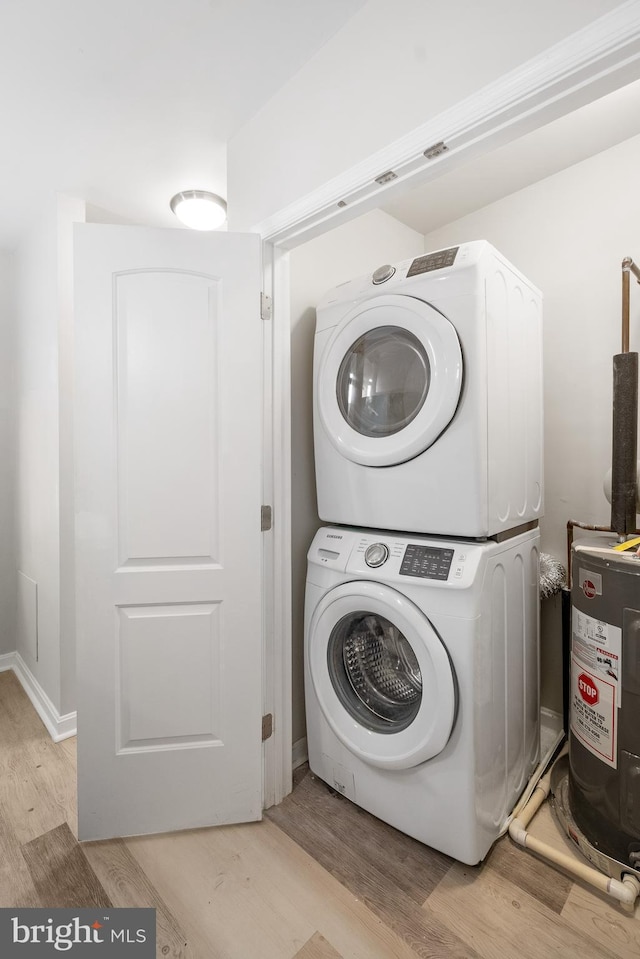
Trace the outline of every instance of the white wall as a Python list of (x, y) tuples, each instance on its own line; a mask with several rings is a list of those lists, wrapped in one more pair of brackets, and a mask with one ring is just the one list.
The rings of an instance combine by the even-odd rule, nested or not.
[[(542, 549), (566, 563), (566, 522), (572, 519), (605, 526), (610, 523), (610, 507), (602, 491), (602, 479), (611, 464), (612, 355), (620, 351), (621, 298), (621, 260), (628, 255), (640, 264), (640, 192), (637, 185), (640, 166), (640, 136), (627, 141), (425, 236), (426, 249), (436, 249), (460, 241), (483, 238), (492, 242), (542, 290), (544, 297), (545, 516), (541, 523)], [(543, 604), (543, 641), (549, 643), (542, 670), (548, 705), (557, 705), (559, 692), (558, 603)], [(640, 350), (640, 286), (631, 283), (631, 350)]]
[(314, 534), (321, 524), (317, 514), (314, 470), (312, 408), (312, 366), (315, 323), (315, 305), (326, 291), (343, 282), (374, 270), (382, 264), (408, 258), (423, 252), (423, 236), (381, 211), (373, 211), (294, 250), (290, 255), (291, 299), (292, 483), (292, 562), (293, 709), (293, 743), (305, 736), (303, 676), (303, 626), (306, 555)]
[(15, 507), (13, 491), (14, 487), (14, 359), (13, 286), (13, 257), (7, 253), (0, 253), (0, 655), (15, 650), (15, 611), (16, 579), (14, 555), (14, 521)]
[(16, 483), (16, 566), (20, 576), (18, 592), (18, 631), (16, 648), (58, 709), (60, 702), (59, 633), (58, 408), (57, 293), (56, 264), (56, 227), (55, 208), (52, 200), (41, 220), (24, 239), (16, 253), (16, 426), (17, 460)]
[(59, 453), (60, 471), (59, 494), (60, 526), (60, 691), (61, 714), (76, 710), (75, 565), (74, 533), (75, 529), (73, 411), (74, 359), (73, 320), (73, 223), (85, 220), (85, 203), (75, 198), (58, 195), (57, 228), (58, 337), (58, 365)]
[(230, 141), (228, 151), (228, 188), (230, 227), (236, 230), (248, 229), (339, 175), (481, 88), (619, 5), (618, 0), (519, 0), (486, 0), (478, 4), (465, 0), (397, 0), (392, 5), (384, 0), (370, 0)]
[(15, 322), (16, 420), (16, 527), (15, 564), (18, 571), (18, 606), (16, 648), (60, 715), (73, 710), (74, 646), (72, 613), (66, 593), (61, 604), (61, 584), (66, 591), (72, 584), (72, 557), (70, 553), (72, 513), (71, 488), (72, 481), (70, 399), (68, 376), (70, 351), (70, 280), (67, 272), (71, 261), (72, 221), (84, 217), (82, 202), (52, 195), (40, 220), (24, 238), (15, 254), (16, 278)]
[[(621, 261), (627, 254), (640, 263), (640, 193), (637, 179), (640, 166), (640, 137), (636, 137), (425, 236), (426, 248), (434, 249), (462, 240), (487, 238), (542, 290), (544, 297), (545, 508), (542, 524), (543, 549), (564, 561), (566, 521), (571, 518), (598, 524), (608, 524), (611, 510), (602, 491), (602, 479), (610, 465), (611, 437), (612, 355), (620, 351), (621, 300)], [(640, 288), (634, 282), (631, 293), (632, 348), (640, 349)]]

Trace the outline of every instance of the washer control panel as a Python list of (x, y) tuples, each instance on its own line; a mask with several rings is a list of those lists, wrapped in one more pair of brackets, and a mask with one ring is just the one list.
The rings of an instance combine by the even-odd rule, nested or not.
[(422, 584), (431, 588), (454, 589), (466, 589), (474, 583), (478, 568), (484, 554), (497, 548), (497, 544), (446, 540), (441, 538), (411, 537), (402, 538), (397, 534), (382, 531), (334, 527), (326, 527), (318, 530), (308, 554), (310, 565), (309, 580), (319, 585), (326, 585), (335, 581), (330, 578), (337, 570), (351, 577), (378, 580), (390, 584)]
[(406, 547), (400, 568), (400, 575), (439, 580), (447, 580), (448, 578), (455, 550), (448, 548), (440, 548), (429, 545), (410, 543)]
[(384, 567), (384, 574), (387, 579), (397, 579), (408, 577), (450, 583), (463, 578), (465, 571), (466, 552), (459, 550), (455, 544), (447, 542), (440, 546), (437, 542), (413, 541), (393, 539), (384, 540), (364, 535), (356, 542), (354, 551), (351, 555), (348, 566), (351, 572), (374, 570)]
[(387, 560), (389, 556), (389, 550), (387, 545), (383, 543), (376, 543), (369, 545), (365, 552), (365, 563), (372, 568), (377, 568), (383, 565)]

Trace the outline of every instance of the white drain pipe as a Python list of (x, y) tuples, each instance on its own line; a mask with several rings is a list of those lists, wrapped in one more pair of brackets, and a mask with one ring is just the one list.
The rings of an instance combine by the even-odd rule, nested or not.
[(508, 831), (514, 841), (564, 870), (574, 877), (583, 881), (616, 900), (626, 908), (632, 910), (640, 893), (640, 882), (636, 876), (627, 873), (621, 881), (607, 876), (590, 866), (532, 836), (525, 830), (539, 809), (550, 795), (551, 771), (540, 780), (530, 799), (511, 822)]

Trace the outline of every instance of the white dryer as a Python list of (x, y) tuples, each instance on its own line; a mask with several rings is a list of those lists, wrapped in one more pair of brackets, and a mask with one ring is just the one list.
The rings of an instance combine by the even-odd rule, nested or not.
[(365, 530), (328, 527), (318, 531), (309, 551), (305, 617), (305, 685), (309, 764), (314, 773), (359, 806), (421, 842), (470, 865), (481, 861), (501, 832), (539, 757), (538, 577), (539, 531), (524, 532), (502, 543), (454, 541)]
[(314, 354), (314, 443), (319, 517), (325, 522), (480, 538), (533, 521), (542, 515), (542, 385), (540, 293), (486, 241), (475, 241), (391, 265), (335, 288), (318, 304)]

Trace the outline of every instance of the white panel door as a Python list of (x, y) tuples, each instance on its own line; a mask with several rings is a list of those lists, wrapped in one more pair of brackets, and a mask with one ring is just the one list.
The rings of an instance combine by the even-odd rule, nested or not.
[(95, 839), (259, 819), (262, 808), (261, 702), (262, 698), (261, 491), (262, 328), (260, 316), (260, 237), (86, 224), (75, 227), (75, 403), (78, 720), (78, 798), (80, 839)]

